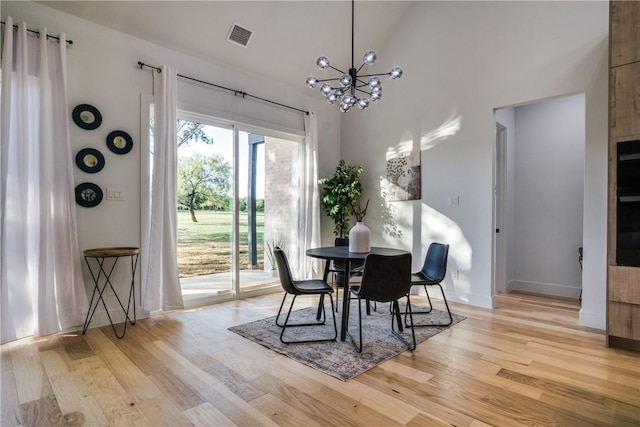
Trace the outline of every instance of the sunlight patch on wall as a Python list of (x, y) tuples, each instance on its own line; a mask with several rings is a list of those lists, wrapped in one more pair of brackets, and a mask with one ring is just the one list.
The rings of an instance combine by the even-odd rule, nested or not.
[(384, 246), (397, 247), (402, 247), (413, 252), (414, 266), (422, 266), (429, 244), (433, 242), (445, 243), (450, 245), (447, 276), (443, 282), (444, 288), (455, 292), (458, 299), (464, 300), (471, 290), (471, 280), (466, 273), (470, 271), (472, 266), (472, 248), (463, 231), (457, 223), (442, 213), (423, 203), (409, 202), (389, 202), (385, 200), (385, 188), (389, 184), (385, 177), (380, 177), (380, 196), (382, 203), (382, 213), (383, 231), (380, 236)]
[(459, 225), (454, 221), (442, 213), (423, 203), (421, 206), (421, 218), (415, 218), (421, 221), (421, 236), (419, 236), (424, 251), (422, 255), (424, 257), (429, 243), (434, 242), (438, 242), (445, 243), (450, 245), (448, 260), (448, 264), (447, 275), (443, 283), (445, 290), (453, 290), (459, 299), (465, 300), (467, 295), (471, 292), (471, 282), (469, 277), (464, 273), (471, 270), (472, 264), (472, 248)]
[[(420, 137), (420, 144), (419, 149), (422, 151), (431, 148), (439, 143), (456, 134), (461, 129), (461, 117), (459, 114), (456, 118), (454, 114), (437, 128), (423, 133)], [(388, 148), (386, 155), (386, 160), (402, 155), (406, 155), (414, 150), (414, 140), (410, 133), (403, 138), (403, 140), (394, 146)]]

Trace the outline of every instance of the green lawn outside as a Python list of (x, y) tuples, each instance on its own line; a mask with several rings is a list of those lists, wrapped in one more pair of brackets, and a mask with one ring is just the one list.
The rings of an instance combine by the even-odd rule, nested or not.
[[(177, 244), (179, 277), (190, 277), (229, 271), (231, 267), (231, 250), (232, 212), (195, 211), (198, 222), (192, 222), (190, 213), (186, 211), (177, 211)], [(243, 269), (248, 263), (248, 225), (247, 213), (240, 213), (240, 265)], [(264, 213), (257, 213), (257, 250), (259, 268), (263, 268)]]

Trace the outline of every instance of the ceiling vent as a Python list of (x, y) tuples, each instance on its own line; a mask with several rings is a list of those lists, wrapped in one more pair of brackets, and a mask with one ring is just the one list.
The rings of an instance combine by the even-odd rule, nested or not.
[(235, 23), (234, 23), (231, 28), (229, 32), (227, 37), (227, 41), (237, 44), (244, 47), (248, 47), (247, 46), (253, 33), (253, 31), (243, 27)]

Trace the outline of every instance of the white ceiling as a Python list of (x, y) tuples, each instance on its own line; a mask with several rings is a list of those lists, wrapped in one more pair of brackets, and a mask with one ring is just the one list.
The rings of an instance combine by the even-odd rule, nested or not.
[[(323, 74), (315, 64), (319, 55), (327, 56), (336, 68), (347, 71), (351, 64), (351, 2), (343, 0), (335, 1), (306, 1), (302, 0), (276, 1), (39, 1), (45, 5), (136, 37), (156, 43), (223, 66), (267, 76), (285, 82), (303, 85), (307, 75), (314, 74), (321, 78)], [(361, 63), (362, 54), (367, 50), (380, 51), (388, 38), (399, 26), (416, 1), (355, 1), (355, 64), (357, 68)], [(228, 33), (234, 22), (255, 32), (246, 48), (226, 41)], [(378, 53), (378, 61), (372, 68), (372, 72), (386, 72), (394, 65), (402, 65), (402, 58), (386, 58)], [(73, 39), (73, 30), (67, 30), (67, 37)]]

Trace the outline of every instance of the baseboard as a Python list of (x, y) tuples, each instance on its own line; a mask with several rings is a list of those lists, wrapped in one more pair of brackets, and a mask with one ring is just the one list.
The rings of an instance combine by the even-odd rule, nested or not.
[[(465, 294), (460, 294), (445, 288), (444, 290), (448, 302), (453, 302), (485, 308), (494, 309), (494, 296), (489, 296), (469, 293)], [(432, 299), (443, 299), (437, 286), (428, 286), (429, 296)], [(414, 286), (411, 291), (411, 295), (424, 295), (424, 289), (420, 286)]]
[(588, 312), (583, 309), (581, 309), (579, 314), (578, 325), (602, 330), (606, 330), (606, 321), (605, 317), (602, 313), (594, 312)]
[(507, 283), (507, 292), (516, 291), (520, 291), (567, 298), (574, 298), (576, 299), (580, 297), (581, 289), (580, 287), (570, 286), (555, 284), (536, 282), (516, 280), (512, 280)]
[(470, 293), (464, 294), (455, 293), (447, 292), (447, 300), (451, 302), (455, 302), (468, 305), (491, 309), (494, 308), (494, 303), (492, 295), (483, 295)]

